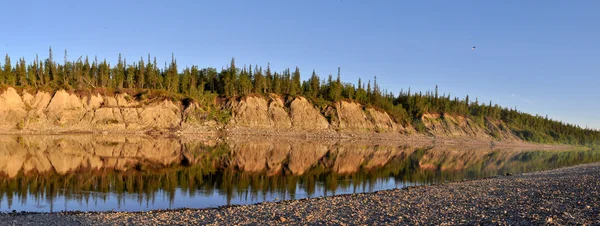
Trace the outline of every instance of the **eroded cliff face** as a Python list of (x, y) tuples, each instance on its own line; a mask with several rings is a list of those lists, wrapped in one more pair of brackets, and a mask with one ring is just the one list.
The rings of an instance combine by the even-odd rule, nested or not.
[(305, 98), (299, 97), (289, 100), (287, 104), (279, 97), (275, 95), (270, 95), (269, 98), (257, 97), (256, 96), (246, 97), (238, 101), (230, 101), (228, 105), (232, 112), (232, 119), (229, 127), (238, 131), (246, 129), (286, 131), (325, 132), (333, 133), (338, 132), (365, 133), (405, 133), (408, 131), (401, 125), (393, 121), (387, 113), (370, 108), (365, 108), (357, 103), (342, 101), (338, 102), (333, 108), (330, 107), (326, 112), (322, 113)]
[[(299, 97), (284, 99), (279, 96), (272, 94), (267, 97), (259, 96), (249, 96), (237, 99), (233, 98), (223, 102), (219, 107), (230, 112), (229, 121), (217, 121), (197, 103), (185, 104), (162, 99), (146, 100), (141, 102), (125, 93), (110, 95), (97, 94), (80, 96), (61, 90), (53, 94), (41, 90), (35, 93), (19, 92), (12, 88), (8, 88), (0, 96), (0, 133), (29, 133), (44, 134), (78, 132), (105, 133), (141, 133), (151, 131), (164, 131), (190, 133), (217, 132), (222, 131), (234, 134), (300, 135), (323, 134), (327, 136), (360, 136), (368, 138), (375, 134), (379, 135), (383, 134), (393, 138), (402, 135), (418, 135), (414, 129), (395, 122), (386, 112), (366, 107), (354, 102), (341, 101), (325, 109), (318, 109), (304, 97)], [(454, 138), (475, 138), (485, 140), (493, 139), (509, 141), (520, 141), (502, 122), (485, 120), (482, 125), (460, 116), (425, 114), (422, 118), (427, 134), (435, 137)]]
[(427, 130), (427, 132), (436, 137), (451, 138), (475, 138), (485, 140), (493, 140), (491, 139), (515, 142), (522, 141), (513, 134), (503, 122), (499, 121), (491, 121), (484, 118), (482, 122), (478, 123), (470, 119), (460, 116), (445, 115), (443, 116), (439, 114), (424, 114), (421, 119)]
[(147, 104), (141, 104), (126, 94), (118, 94), (111, 96), (92, 95), (80, 97), (75, 94), (70, 94), (63, 90), (59, 91), (52, 95), (46, 92), (41, 91), (33, 95), (26, 92), (19, 94), (14, 88), (9, 88), (0, 95), (0, 129), (4, 132), (47, 133), (68, 132), (127, 132), (142, 131), (152, 129), (167, 129), (179, 127), (182, 121), (181, 106), (168, 100), (157, 101)]
[(401, 125), (393, 121), (387, 113), (371, 108), (365, 108), (361, 105), (357, 103), (344, 101), (336, 103), (332, 116), (335, 116), (337, 120), (333, 120), (336, 127), (343, 131), (366, 132), (386, 132), (391, 133), (406, 132), (405, 128)]
[(272, 95), (268, 98), (249, 96), (237, 101), (230, 101), (230, 107), (232, 111), (232, 118), (231, 125), (234, 125), (238, 127), (244, 127), (260, 129), (288, 129), (292, 128), (292, 120), (290, 117), (290, 113), (285, 108), (283, 100), (279, 97), (275, 95)]

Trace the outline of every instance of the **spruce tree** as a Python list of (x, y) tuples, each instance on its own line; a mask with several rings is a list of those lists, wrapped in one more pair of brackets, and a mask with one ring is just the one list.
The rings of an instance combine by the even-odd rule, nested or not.
[(164, 89), (163, 76), (158, 66), (156, 57), (154, 57), (152, 66), (153, 64), (152, 71), (153, 69), (152, 75), (156, 85), (155, 86), (154, 88), (157, 89)]
[(272, 92), (276, 94), (282, 94), (281, 89), (282, 84), (281, 79), (277, 72), (275, 72), (273, 76), (273, 80), (272, 82), (273, 86), (272, 88)]
[(292, 85), (290, 94), (293, 95), (302, 95), (300, 72), (300, 71), (298, 67), (296, 67), (292, 77)]
[(37, 88), (39, 84), (40, 73), (39, 70), (39, 64), (37, 55), (36, 53), (36, 58), (33, 63), (32, 67), (28, 70), (28, 74), (29, 84)]
[(69, 84), (69, 80), (71, 72), (71, 64), (68, 60), (67, 50), (65, 48), (64, 57), (64, 63), (62, 67), (62, 73), (61, 73), (59, 82), (61, 87), (67, 87)]
[(219, 74), (216, 69), (217, 68), (206, 68), (201, 71), (201, 73), (202, 77), (206, 78), (206, 89), (212, 93), (219, 93), (219, 89), (220, 91), (222, 89), (218, 87), (220, 86)]
[(13, 71), (10, 57), (6, 53), (4, 67), (3, 71), (5, 80), (6, 82), (4, 83), (10, 86), (15, 86), (16, 82), (16, 79), (14, 71)]
[(179, 78), (176, 60), (173, 52), (172, 57), (171, 63), (167, 69), (167, 73), (165, 77), (165, 82), (167, 85), (167, 90), (171, 92), (177, 92), (179, 88)]
[(126, 74), (126, 80), (127, 88), (134, 88), (134, 79), (136, 76), (136, 69), (135, 65), (130, 65), (127, 67)]
[[(151, 62), (150, 58), (150, 54), (148, 54), (148, 59), (146, 67), (145, 76), (145, 80), (148, 82), (147, 87), (151, 89), (157, 89), (158, 81), (155, 68), (154, 68), (156, 65), (152, 63)], [(154, 63), (156, 61), (155, 59)]]
[(191, 71), (189, 67), (186, 67), (183, 71), (179, 85), (179, 92), (182, 93), (190, 95), (190, 83), (192, 75), (191, 76)]
[(101, 87), (109, 87), (110, 80), (110, 66), (106, 61), (106, 59), (104, 59), (104, 60), (101, 64), (100, 62), (99, 71), (99, 83)]
[(123, 56), (119, 53), (118, 57), (118, 61), (116, 66), (113, 71), (115, 72), (113, 80), (115, 81), (115, 87), (118, 88), (123, 88), (124, 83), (125, 79), (125, 68), (124, 63), (122, 57)]
[(83, 62), (81, 61), (81, 57), (79, 57), (77, 61), (73, 63), (74, 65), (74, 72), (71, 81), (73, 84), (77, 89), (81, 89), (84, 87), (83, 76)]
[(27, 81), (29, 85), (37, 88), (36, 72), (36, 64), (35, 61), (32, 65), (28, 65), (27, 68), (27, 77), (28, 81)]
[(235, 64), (235, 58), (232, 58), (229, 69), (227, 71), (225, 75), (225, 82), (224, 86), (225, 90), (225, 95), (228, 96), (236, 96), (237, 94), (236, 90), (237, 84), (237, 70)]
[(53, 54), (51, 46), (49, 49), (49, 57), (46, 62), (47, 72), (47, 76), (49, 83), (56, 84), (57, 84), (59, 80), (58, 77), (59, 76), (56, 68), (56, 65), (53, 59)]
[(91, 85), (90, 83), (91, 79), (91, 66), (88, 57), (86, 56), (84, 63), (83, 61), (82, 70), (82, 74), (81, 72), (82, 77), (81, 79), (82, 83), (82, 87), (85, 87)]
[(138, 65), (137, 74), (136, 72), (135, 80), (136, 88), (141, 89), (146, 88), (145, 85), (145, 63), (143, 59), (143, 57), (141, 57), (139, 62)]
[(92, 83), (93, 86), (98, 86), (99, 76), (99, 64), (97, 58), (97, 56), (94, 57), (94, 63), (93, 61), (92, 66), (90, 70), (90, 76), (91, 78), (89, 82)]
[(254, 92), (257, 93), (265, 93), (266, 91), (266, 82), (264, 77), (262, 74), (262, 69), (258, 69), (258, 66), (256, 66), (254, 74)]
[(243, 96), (247, 95), (251, 93), (253, 89), (252, 85), (252, 81), (250, 79), (249, 73), (245, 69), (240, 73), (239, 80), (239, 89), (238, 93), (242, 96)]
[(16, 69), (16, 73), (17, 81), (19, 86), (28, 86), (27, 73), (27, 68), (26, 63), (24, 58), (20, 58), (19, 62)]
[(195, 96), (199, 94), (198, 91), (198, 79), (200, 76), (200, 72), (197, 65), (196, 67), (195, 65), (191, 67), (189, 82), (189, 84), (188, 93)]
[(267, 65), (267, 68), (265, 74), (265, 85), (267, 90), (266, 93), (269, 93), (274, 92), (273, 89), (273, 82), (274, 78), (271, 71), (270, 64), (269, 62)]
[(315, 71), (314, 69), (311, 76), (311, 77), (309, 80), (310, 86), (309, 84), (310, 90), (310, 94), (308, 94), (314, 98), (318, 97), (320, 92), (320, 80), (318, 76)]

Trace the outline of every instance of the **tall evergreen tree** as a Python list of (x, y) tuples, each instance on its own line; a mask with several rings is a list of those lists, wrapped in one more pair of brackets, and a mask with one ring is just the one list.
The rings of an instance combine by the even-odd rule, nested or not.
[(174, 56), (174, 54), (172, 54), (172, 58), (171, 63), (167, 69), (167, 73), (165, 77), (165, 82), (167, 85), (167, 90), (173, 92), (177, 92), (179, 88), (179, 77), (176, 60)]
[(119, 53), (118, 57), (118, 61), (116, 66), (113, 71), (115, 72), (114, 76), (115, 86), (117, 88), (123, 88), (123, 87), (125, 80), (125, 68), (124, 63), (122, 57), (123, 56)]
[(183, 74), (181, 76), (181, 81), (179, 84), (179, 92), (182, 93), (189, 95), (190, 93), (190, 84), (192, 77), (191, 71), (189, 67), (187, 67), (183, 70)]
[(156, 64), (155, 65), (156, 60), (154, 60), (154, 64), (152, 63), (151, 62), (150, 58), (150, 54), (148, 54), (148, 59), (146, 67), (145, 79), (148, 83), (148, 86), (146, 87), (153, 89), (157, 89), (158, 85), (158, 80), (155, 68)]
[[(189, 82), (188, 93), (191, 95), (198, 95), (198, 78), (200, 78), (200, 72), (198, 68), (198, 66), (192, 66), (191, 68)], [(204, 87), (204, 85), (201, 86)]]
[(27, 68), (26, 63), (24, 58), (21, 58), (18, 63), (15, 72), (17, 80), (17, 85), (22, 86), (28, 86), (27, 75)]
[(27, 68), (27, 82), (30, 86), (37, 87), (36, 71), (36, 64), (35, 61), (32, 65), (28, 65)]
[(235, 64), (235, 60), (233, 57), (230, 64), (230, 66), (226, 71), (224, 78), (224, 82), (225, 94), (227, 96), (236, 96), (237, 94), (236, 90), (237, 84), (236, 79), (237, 81), (237, 70)]
[(310, 80), (309, 78), (310, 87), (310, 93), (309, 95), (314, 98), (318, 97), (320, 92), (320, 79), (316, 73), (314, 69), (311, 76)]
[(270, 63), (268, 63), (267, 66), (267, 68), (265, 72), (265, 84), (267, 89), (266, 93), (270, 93), (275, 91), (273, 89), (274, 85), (273, 82), (274, 78), (270, 67)]
[(138, 63), (138, 67), (137, 72), (135, 78), (135, 87), (141, 89), (146, 88), (145, 83), (145, 63), (142, 57)]
[(153, 62), (153, 71), (152, 75), (156, 85), (155, 88), (156, 89), (164, 89), (165, 85), (164, 84), (164, 78), (158, 66), (156, 57), (154, 57)]
[(258, 66), (256, 66), (254, 76), (254, 92), (257, 93), (265, 93), (266, 91), (266, 82), (265, 78), (262, 74), (262, 69), (259, 69)]
[(58, 83), (59, 80), (58, 75), (59, 77), (57, 70), (56, 65), (53, 59), (53, 54), (51, 46), (49, 49), (49, 57), (46, 62), (47, 80), (48, 78), (49, 83), (55, 84)]
[(13, 71), (10, 57), (6, 53), (4, 67), (3, 71), (5, 80), (5, 84), (12, 86), (14, 86), (16, 83), (16, 77), (14, 71)]
[(136, 76), (136, 69), (135, 65), (129, 65), (127, 68), (125, 78), (126, 76), (126, 82), (127, 88), (134, 88), (134, 79)]
[(81, 74), (82, 78), (78, 80), (81, 81), (81, 87), (86, 87), (91, 85), (91, 82), (89, 81), (92, 81), (91, 76), (91, 72), (92, 72), (90, 63), (88, 57), (86, 56), (82, 66), (82, 72)]
[(96, 86), (98, 85), (99, 77), (99, 65), (98, 60), (96, 55), (94, 58), (94, 61), (90, 70), (90, 76), (91, 78), (89, 82), (90, 82), (92, 86)]
[(65, 87), (67, 87), (69, 84), (69, 79), (71, 76), (71, 69), (72, 65), (71, 64), (68, 60), (67, 50), (65, 48), (64, 57), (64, 63), (62, 66), (62, 68), (60, 76), (60, 81), (59, 79), (60, 86)]
[(275, 72), (273, 76), (273, 80), (272, 82), (273, 86), (272, 88), (272, 92), (278, 94), (282, 93), (282, 84), (281, 79), (277, 72)]
[(291, 90), (290, 94), (293, 95), (302, 95), (301, 84), (300, 71), (298, 67), (296, 67), (294, 72), (292, 76)]
[(32, 67), (29, 74), (29, 82), (32, 86), (37, 87), (41, 84), (41, 77), (39, 61), (37, 53)]
[(250, 78), (249, 73), (244, 67), (239, 76), (238, 89), (238, 93), (243, 96), (247, 95), (251, 93), (253, 89), (252, 82)]
[(106, 59), (104, 59), (104, 60), (99, 66), (99, 82), (100, 86), (105, 87), (110, 87), (110, 66), (106, 61)]

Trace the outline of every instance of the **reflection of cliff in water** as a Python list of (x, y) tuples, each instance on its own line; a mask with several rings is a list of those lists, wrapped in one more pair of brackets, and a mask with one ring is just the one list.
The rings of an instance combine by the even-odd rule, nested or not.
[(368, 187), (382, 180), (393, 179), (398, 182), (425, 184), (443, 181), (453, 181), (469, 178), (478, 178), (500, 174), (540, 170), (596, 161), (600, 161), (600, 151), (531, 151), (514, 148), (500, 148), (460, 146), (444, 146), (389, 144), (378, 145), (330, 141), (299, 140), (238, 140), (234, 141), (163, 138), (156, 138), (141, 136), (126, 137), (82, 135), (68, 136), (46, 136), (0, 137), (0, 198), (5, 197), (10, 201), (15, 195), (23, 202), (28, 196), (37, 199), (49, 199), (61, 195), (69, 199), (89, 200), (92, 196), (101, 198), (107, 194), (128, 195), (138, 195), (138, 202), (153, 200), (158, 192), (165, 192), (172, 199), (178, 190), (194, 195), (223, 194), (229, 200), (233, 197), (272, 193), (286, 194), (292, 199), (300, 188), (312, 197), (318, 188), (330, 194), (341, 188)]

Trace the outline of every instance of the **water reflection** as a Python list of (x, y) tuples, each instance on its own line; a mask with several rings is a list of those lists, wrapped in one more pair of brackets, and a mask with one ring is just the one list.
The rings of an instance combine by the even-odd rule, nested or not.
[(342, 141), (238, 139), (234, 140), (183, 138), (160, 138), (141, 136), (115, 136), (71, 135), (67, 136), (48, 136), (0, 137), (0, 211), (14, 210), (41, 211), (83, 210), (142, 210), (191, 207), (195, 208), (330, 195), (345, 193), (367, 192), (385, 189), (475, 178), (504, 174), (549, 169), (600, 160), (600, 150), (576, 151), (524, 150), (520, 148), (479, 146), (444, 146), (395, 144), (357, 143)]

